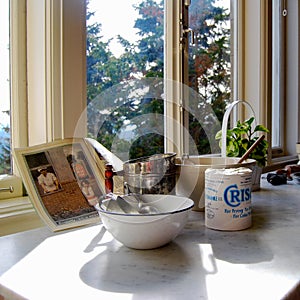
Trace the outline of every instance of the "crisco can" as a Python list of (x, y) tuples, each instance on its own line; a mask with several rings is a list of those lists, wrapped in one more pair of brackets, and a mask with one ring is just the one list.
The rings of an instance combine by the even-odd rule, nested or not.
[(248, 228), (252, 225), (251, 202), (252, 170), (247, 168), (241, 167), (240, 168), (218, 169), (214, 169), (210, 168), (205, 171), (205, 225), (209, 228), (219, 230), (226, 230), (230, 231), (241, 230)]

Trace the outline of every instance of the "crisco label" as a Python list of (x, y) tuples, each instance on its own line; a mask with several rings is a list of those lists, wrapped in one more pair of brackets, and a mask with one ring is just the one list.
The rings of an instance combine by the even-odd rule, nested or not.
[(246, 202), (251, 200), (251, 190), (249, 187), (240, 189), (239, 190), (237, 184), (232, 184), (225, 188), (223, 197), (226, 204), (231, 207), (236, 207), (240, 206), (241, 203)]
[(251, 226), (251, 214), (252, 216), (251, 200), (252, 170), (245, 168), (232, 168), (230, 169), (207, 169), (205, 172), (205, 225), (210, 228), (220, 230), (241, 230)]

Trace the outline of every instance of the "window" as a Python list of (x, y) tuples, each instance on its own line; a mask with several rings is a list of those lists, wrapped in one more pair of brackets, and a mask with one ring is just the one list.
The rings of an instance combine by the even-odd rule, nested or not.
[(285, 115), (284, 130), (284, 136), (282, 142), (284, 150), (283, 155), (295, 155), (296, 143), (300, 141), (300, 115), (299, 117), (300, 112), (299, 107), (300, 107), (299, 92), (299, 1), (293, 0), (284, 0), (282, 4), (286, 3), (287, 14), (286, 18), (286, 52), (285, 75), (285, 79), (284, 83), (286, 87), (285, 90), (286, 96), (284, 102), (284, 111)]
[[(273, 151), (269, 151), (269, 158), (268, 162), (270, 170), (278, 168), (278, 164), (287, 164), (296, 162), (295, 147), (298, 139), (297, 132), (299, 128), (299, 93), (297, 85), (299, 76), (298, 59), (299, 50), (298, 45), (298, 27), (294, 25), (299, 23), (298, 11), (299, 7), (298, 1), (292, 0), (282, 0), (280, 1), (263, 1), (258, 5), (258, 1), (235, 1), (238, 9), (238, 55), (237, 98), (249, 101), (254, 108), (259, 123), (264, 124), (273, 131), (268, 136), (270, 146), (276, 147), (280, 146), (279, 151), (273, 152), (276, 155), (280, 154), (281, 158), (271, 157)], [(282, 15), (283, 7), (287, 7), (287, 16)], [(274, 81), (272, 93), (272, 80)]]
[(10, 141), (10, 93), (9, 58), (9, 0), (4, 0), (0, 2), (0, 61), (1, 68), (0, 77), (0, 174), (8, 174), (11, 172)]
[[(77, 122), (85, 108), (85, 77), (85, 59), (82, 55), (82, 50), (85, 46), (85, 13), (85, 1), (79, 0), (49, 1), (33, 0), (21, 0), (17, 1), (10, 1), (10, 50), (11, 64), (10, 69), (11, 79), (10, 83), (11, 93), (11, 138), (12, 148), (24, 147), (73, 136)], [(17, 176), (1, 178), (1, 188), (11, 184), (15, 188), (13, 193), (1, 193), (0, 198), (11, 197), (17, 197), (23, 195), (21, 179)], [(18, 175), (18, 168), (13, 168), (14, 175)], [(86, 130), (82, 129), (81, 136), (85, 136)]]
[[(214, 140), (214, 135), (220, 127), (226, 105), (230, 100), (230, 73), (231, 69), (229, 11), (230, 1), (209, 1), (204, 3), (200, 1), (177, 1), (145, 0), (136, 2), (124, 1), (120, 7), (113, 1), (103, 9), (103, 5), (99, 7), (99, 2), (90, 0), (87, 4), (87, 81), (88, 109), (89, 134), (124, 160), (166, 151), (171, 149), (177, 153), (187, 152), (191, 154), (202, 154), (211, 153), (212, 143), (217, 144)], [(171, 91), (165, 89), (166, 81), (157, 78), (179, 82), (183, 82), (186, 86), (179, 86), (178, 102), (168, 94), (173, 93), (177, 85), (172, 83)], [(116, 25), (108, 15), (107, 11), (112, 10), (119, 21)], [(152, 90), (147, 84), (142, 78), (152, 78)], [(164, 117), (170, 119), (170, 126), (163, 127)], [(182, 124), (185, 120), (190, 133), (182, 130)], [(165, 148), (164, 134), (170, 145)], [(177, 131), (178, 137), (169, 137)], [(173, 127), (177, 121), (179, 130)], [(159, 93), (154, 95), (153, 86)], [(189, 86), (194, 89), (194, 92), (188, 91)], [(138, 83), (133, 83), (131, 79), (137, 79)], [(186, 90), (189, 95), (184, 94), (181, 90)], [(209, 115), (203, 115), (204, 108)], [(189, 47), (192, 38), (194, 45)], [(167, 107), (173, 106), (170, 113)], [(188, 143), (196, 147), (187, 147)], [(129, 14), (133, 18), (126, 18)], [(107, 101), (110, 96), (111, 102)], [(121, 96), (119, 89), (123, 92)], [(178, 112), (173, 113), (172, 109)]]
[[(191, 35), (192, 41), (188, 43), (188, 70), (183, 69), (186, 83), (199, 95), (194, 104), (193, 97), (189, 97), (189, 111), (188, 122), (190, 139), (189, 146), (187, 153), (196, 155), (203, 154), (218, 153), (220, 150), (214, 138), (222, 121), (227, 106), (232, 100), (232, 96), (231, 89), (233, 85), (231, 81), (232, 75), (231, 63), (233, 49), (235, 45), (231, 43), (231, 38), (232, 32), (230, 24), (230, 0), (224, 1), (209, 1), (205, 2), (195, 1), (191, 1), (189, 9), (189, 21), (187, 30), (192, 30)], [(191, 145), (195, 145), (194, 150)]]
[[(87, 97), (86, 92), (85, 44), (86, 40), (86, 34), (85, 30), (86, 18), (85, 12), (86, 0), (70, 0), (56, 1), (34, 0), (10, 1), (12, 18), (11, 39), (11, 95), (12, 107), (11, 111), (12, 123), (11, 129), (12, 147), (21, 147), (45, 142), (64, 137), (68, 137), (73, 134), (78, 120), (84, 111)], [(273, 81), (267, 76), (271, 74), (268, 61), (272, 56), (268, 33), (270, 28), (270, 1), (230, 1), (237, 10), (235, 21), (238, 26), (236, 54), (238, 54), (238, 61), (234, 67), (237, 85), (234, 89), (236, 98), (246, 100), (252, 103), (257, 114), (258, 122), (265, 124), (271, 129), (272, 97), (266, 83)], [(298, 23), (298, 0), (287, 0), (288, 15), (286, 19), (286, 47), (287, 51), (286, 60), (286, 95), (284, 105), (284, 114), (288, 115), (283, 126), (285, 135), (282, 141), (284, 148), (284, 155), (295, 155), (295, 144), (299, 138), (299, 99), (298, 84), (299, 80), (298, 63), (298, 38), (299, 34)], [(176, 42), (179, 35), (178, 22), (180, 22), (180, 4), (189, 5), (190, 1), (165, 1), (164, 6), (165, 19), (168, 26), (164, 29), (168, 38), (164, 40), (165, 63), (167, 57), (169, 62), (165, 65), (164, 78), (168, 80), (182, 80), (182, 72), (179, 55), (180, 45)], [(170, 99), (176, 104), (164, 106), (165, 113), (179, 121), (184, 119), (180, 111), (180, 96), (174, 89), (171, 95), (169, 90)], [(173, 123), (169, 126), (167, 120), (164, 125), (170, 139), (176, 143), (182, 139)], [(172, 146), (165, 142), (166, 151), (172, 150)], [(86, 129), (82, 127), (81, 135), (86, 136)]]
[[(164, 136), (163, 117), (164, 111), (161, 86), (164, 69), (164, 2), (151, 0), (143, 1), (110, 1), (105, 7), (98, 1), (87, 1), (87, 88), (88, 120), (88, 134), (119, 156), (124, 161), (134, 158), (164, 152)], [(114, 11), (115, 18), (108, 17), (107, 11)], [(116, 17), (119, 22), (114, 22)], [(157, 89), (153, 86), (157, 84)]]

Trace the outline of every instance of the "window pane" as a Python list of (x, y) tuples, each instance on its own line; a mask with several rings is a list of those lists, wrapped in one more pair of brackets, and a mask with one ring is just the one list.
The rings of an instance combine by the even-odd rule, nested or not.
[[(219, 129), (219, 125), (222, 121), (226, 106), (230, 100), (231, 94), (231, 64), (230, 59), (231, 55), (230, 36), (230, 0), (214, 1), (205, 1), (195, 0), (191, 2), (189, 10), (189, 26), (194, 32), (195, 43), (189, 46), (189, 72), (188, 76), (189, 86), (195, 90), (199, 95), (197, 99), (198, 103), (190, 103), (189, 126), (189, 131), (192, 143), (196, 145), (197, 153), (191, 153), (193, 147), (190, 146), (190, 154), (208, 154), (217, 151), (218, 153), (221, 149), (215, 149), (210, 141), (214, 139), (215, 134)], [(201, 111), (209, 111), (209, 115), (201, 115)]]
[(7, 174), (11, 172), (10, 140), (10, 92), (9, 69), (9, 0), (2, 0), (0, 3), (0, 63), (1, 67), (0, 76), (0, 174)]
[[(163, 35), (164, 21), (163, 1), (159, 0), (127, 1), (121, 0), (107, 1), (89, 0), (87, 4), (87, 75), (88, 127), (89, 135), (111, 150), (123, 160), (164, 152), (163, 121), (163, 103), (162, 96), (163, 90), (158, 87), (155, 92), (152, 91), (153, 81), (139, 80), (143, 78), (163, 78)], [(138, 86), (141, 82), (142, 86)]]

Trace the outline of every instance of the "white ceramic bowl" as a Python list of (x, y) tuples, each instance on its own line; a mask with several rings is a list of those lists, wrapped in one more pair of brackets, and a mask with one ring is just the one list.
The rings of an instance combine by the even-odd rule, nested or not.
[(120, 212), (106, 211), (103, 207), (103, 205), (97, 205), (96, 207), (103, 223), (106, 229), (120, 242), (129, 248), (142, 249), (153, 249), (165, 245), (171, 241), (180, 233), (187, 221), (189, 212), (195, 203), (190, 199), (185, 197), (170, 195), (150, 194), (148, 195), (140, 195), (143, 201), (150, 205), (154, 206), (158, 209), (159, 213), (155, 214), (127, 214)]

